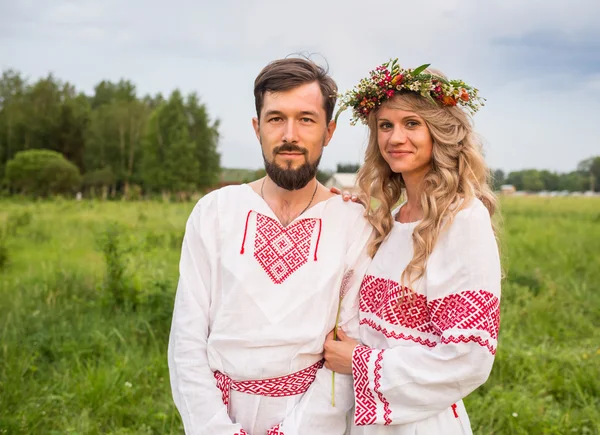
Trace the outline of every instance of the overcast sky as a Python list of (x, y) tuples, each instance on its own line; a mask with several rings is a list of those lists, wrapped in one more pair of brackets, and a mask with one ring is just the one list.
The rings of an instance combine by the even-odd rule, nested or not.
[[(33, 80), (51, 73), (89, 94), (100, 80), (131, 79), (140, 94), (170, 93), (174, 89), (197, 92), (213, 117), (222, 120), (220, 149), (223, 167), (261, 168), (263, 162), (250, 122), (254, 115), (253, 82), (262, 67), (270, 61), (296, 52), (319, 53), (312, 58), (322, 63), (324, 58), (341, 90), (347, 90), (376, 66), (396, 56), (404, 67), (415, 67), (428, 62), (451, 78), (460, 78), (479, 88), (488, 103), (475, 117), (476, 129), (485, 139), (485, 151), (489, 166), (507, 171), (528, 168), (550, 169), (563, 172), (575, 169), (578, 161), (600, 153), (600, 0), (424, 0), (420, 1), (310, 0), (287, 2), (267, 0), (162, 1), (150, 0), (0, 0), (0, 69), (13, 68)], [(362, 126), (350, 127), (349, 112), (341, 116), (339, 126), (322, 159), (322, 168), (333, 169), (338, 162), (361, 162), (367, 133)]]

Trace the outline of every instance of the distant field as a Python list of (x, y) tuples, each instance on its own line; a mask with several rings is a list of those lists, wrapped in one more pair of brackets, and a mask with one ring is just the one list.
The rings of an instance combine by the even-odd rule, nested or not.
[[(54, 201), (36, 203), (0, 200), (0, 298), (0, 434), (182, 434), (182, 427), (171, 398), (166, 359), (166, 349), (181, 240), (186, 219), (194, 204)], [(481, 434), (600, 434), (600, 198), (507, 198), (502, 202), (504, 267), (507, 273), (502, 295), (500, 344), (491, 380), (465, 400), (475, 433)]]

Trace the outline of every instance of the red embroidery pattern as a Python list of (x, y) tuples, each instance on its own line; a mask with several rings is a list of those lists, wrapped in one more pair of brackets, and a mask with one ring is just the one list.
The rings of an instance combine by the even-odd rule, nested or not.
[[(496, 296), (485, 290), (465, 291), (427, 302), (425, 295), (413, 295), (408, 297), (399, 304), (400, 290), (397, 282), (368, 275), (362, 281), (360, 295), (360, 310), (367, 313), (372, 313), (389, 324), (396, 325), (440, 337), (439, 342), (444, 343), (474, 342), (488, 349), (492, 354), (496, 353), (495, 345), (490, 340), (474, 335), (458, 335), (446, 334), (446, 331), (453, 329), (467, 329), (487, 332), (496, 341), (498, 337), (500, 314), (500, 301)], [(438, 342), (416, 336), (390, 331), (372, 321), (362, 318), (360, 324), (365, 324), (382, 333), (388, 338), (411, 340), (433, 348)], [(403, 289), (405, 295), (408, 289)]]
[(277, 221), (267, 216), (257, 213), (257, 219), (254, 252), (254, 257), (276, 285), (281, 284), (292, 274), (307, 262), (309, 255), (311, 240), (317, 219), (302, 219), (286, 227), (281, 226)]
[(323, 365), (323, 360), (321, 360), (309, 367), (300, 371), (285, 376), (260, 380), (235, 381), (218, 371), (214, 372), (214, 375), (217, 380), (217, 386), (221, 391), (224, 405), (229, 405), (230, 393), (231, 389), (244, 393), (272, 397), (282, 397), (296, 395), (306, 392), (314, 380), (317, 372)]
[(280, 428), (280, 424), (276, 425), (278, 426), (275, 426), (268, 431), (267, 430), (267, 435), (285, 435), (284, 432), (282, 432)]
[(436, 325), (436, 329), (442, 332), (451, 329), (472, 329), (485, 331), (489, 333), (492, 338), (497, 339), (499, 328), (499, 308), (500, 302), (498, 298), (491, 293), (483, 290), (477, 291), (465, 291), (455, 294), (449, 295), (441, 299), (437, 299), (430, 302), (428, 307), (431, 314), (432, 322)]
[(447, 344), (452, 343), (466, 343), (473, 342), (478, 344), (483, 347), (486, 347), (492, 355), (495, 355), (497, 350), (494, 344), (490, 343), (490, 341), (474, 335), (466, 336), (461, 334), (457, 336), (451, 335), (441, 337), (441, 343)]
[(384, 350), (381, 350), (379, 353), (375, 362), (375, 367), (374, 374), (375, 374), (374, 381), (375, 387), (374, 389), (378, 396), (379, 400), (383, 403), (384, 409), (384, 415), (385, 425), (389, 425), (393, 422), (389, 416), (391, 412), (388, 401), (385, 398), (383, 394), (379, 391), (381, 387), (380, 381), (381, 379), (381, 374), (380, 372), (382, 368), (381, 364), (383, 359)]
[(353, 352), (353, 359), (352, 368), (355, 396), (355, 408), (354, 421), (356, 425), (367, 425), (374, 424), (376, 420), (376, 404), (375, 399), (369, 385), (369, 378), (368, 363), (372, 352), (369, 347), (358, 345)]
[(427, 338), (423, 338), (418, 336), (406, 335), (402, 333), (398, 333), (394, 331), (390, 331), (386, 328), (378, 324), (371, 319), (366, 319), (364, 318), (360, 320), (360, 325), (366, 325), (377, 331), (382, 333), (385, 337), (395, 339), (409, 340), (430, 347), (435, 347), (438, 343)]
[[(427, 307), (427, 300), (424, 295), (416, 294), (412, 294), (408, 288), (404, 287), (401, 292), (398, 283), (388, 279), (378, 278), (371, 275), (366, 275), (361, 285), (360, 296), (360, 310), (364, 312), (373, 313), (388, 323), (398, 325), (425, 333), (432, 333), (433, 330)], [(400, 296), (403, 296), (402, 302), (398, 303)]]
[(240, 429), (240, 432), (237, 432), (232, 435), (248, 435), (248, 434), (244, 429)]

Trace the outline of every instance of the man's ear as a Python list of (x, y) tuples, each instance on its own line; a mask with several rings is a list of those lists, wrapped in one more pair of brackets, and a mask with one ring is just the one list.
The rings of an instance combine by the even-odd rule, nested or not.
[(328, 125), (327, 128), (327, 132), (326, 139), (324, 145), (325, 146), (327, 146), (333, 135), (336, 129), (337, 125), (335, 121), (333, 120), (331, 120)]
[(260, 125), (259, 120), (257, 117), (253, 117), (252, 120), (252, 125), (254, 129), (256, 137), (260, 140)]

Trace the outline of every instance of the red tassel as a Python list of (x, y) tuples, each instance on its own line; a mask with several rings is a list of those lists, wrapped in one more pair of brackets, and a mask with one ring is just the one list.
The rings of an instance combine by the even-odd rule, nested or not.
[(315, 248), (314, 257), (314, 261), (317, 261), (317, 254), (320, 238), (322, 226), (322, 221), (323, 220), (319, 219), (319, 230)]
[(451, 405), (452, 411), (453, 409), (454, 416), (455, 418), (459, 418), (457, 411), (457, 406), (458, 405), (455, 404)]
[(245, 241), (246, 240), (248, 224), (250, 215), (252, 212), (252, 210), (250, 210), (247, 215), (245, 226), (244, 234), (241, 248), (240, 253), (241, 254), (243, 255), (245, 251), (244, 249)]

